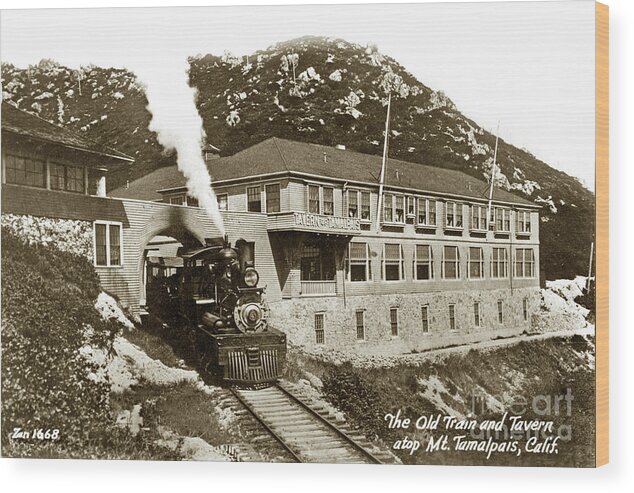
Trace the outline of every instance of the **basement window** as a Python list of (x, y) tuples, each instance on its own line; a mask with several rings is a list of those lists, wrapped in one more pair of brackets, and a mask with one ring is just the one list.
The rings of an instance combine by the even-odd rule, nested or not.
[(325, 344), (324, 323), (324, 313), (316, 313), (314, 318), (315, 338), (317, 344)]
[(421, 307), (421, 316), (422, 332), (424, 333), (428, 333), (429, 331), (429, 308), (426, 304)]
[(449, 310), (449, 326), (451, 331), (453, 331), (457, 330), (457, 328), (455, 316), (455, 304), (449, 304), (448, 308)]
[(398, 319), (398, 308), (394, 307), (390, 309), (390, 319), (391, 335), (395, 337), (398, 336), (399, 332)]
[(474, 323), (475, 327), (479, 327), (481, 326), (481, 322), (480, 303), (475, 301), (474, 306)]
[(361, 309), (362, 310), (356, 310), (355, 314), (356, 330), (356, 334), (357, 340), (365, 340), (365, 311)]

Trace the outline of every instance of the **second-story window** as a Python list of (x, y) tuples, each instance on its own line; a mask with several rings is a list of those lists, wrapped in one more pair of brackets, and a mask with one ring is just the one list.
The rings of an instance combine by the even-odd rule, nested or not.
[(516, 231), (519, 233), (530, 233), (531, 229), (530, 212), (528, 211), (516, 211)]
[(395, 207), (394, 218), (395, 222), (399, 223), (403, 223), (404, 221), (404, 197), (400, 195), (399, 195), (395, 197)]
[(445, 214), (446, 220), (446, 227), (453, 228), (463, 228), (462, 204), (457, 203), (453, 202), (446, 202), (445, 206), (446, 208)]
[(84, 170), (82, 167), (72, 166), (55, 163), (50, 163), (50, 185), (51, 189), (68, 191), (81, 193), (85, 192)]
[(228, 194), (224, 193), (225, 194), (219, 194), (217, 195), (217, 199), (218, 207), (220, 211), (227, 211), (228, 209)]
[(330, 216), (334, 215), (334, 189), (331, 187), (323, 187), (323, 214), (326, 215), (330, 215)]
[(280, 184), (271, 184), (265, 186), (266, 200), (266, 212), (271, 213), (280, 212)]
[(348, 211), (347, 216), (351, 218), (355, 218), (359, 217), (358, 198), (358, 192), (355, 190), (349, 190), (346, 192), (347, 196), (347, 203)]
[(486, 218), (487, 210), (486, 206), (472, 205), (471, 208), (471, 224), (470, 226), (472, 230), (486, 230)]
[(169, 201), (171, 201), (169, 203), (173, 205), (184, 205), (185, 203), (185, 196), (183, 195), (176, 195), (178, 196), (174, 196), (170, 197)]
[(370, 192), (361, 192), (361, 219), (369, 221), (370, 219)]
[(259, 186), (253, 187), (247, 187), (247, 210), (250, 212), (262, 212), (262, 207), (261, 190)]
[(436, 202), (437, 201), (423, 198), (418, 198), (418, 208), (417, 221), (419, 225), (432, 226), (436, 226)]
[(384, 222), (394, 222), (393, 210), (394, 196), (391, 194), (385, 194), (384, 199)]
[(351, 218), (359, 218), (363, 220), (370, 220), (370, 194), (369, 192), (353, 190), (347, 190), (345, 194), (347, 206), (347, 216)]
[(384, 194), (384, 222), (391, 223), (405, 223), (405, 197), (401, 195), (388, 194)]
[(6, 182), (10, 184), (24, 185), (45, 188), (46, 186), (46, 163), (42, 160), (28, 158), (15, 155), (6, 154), (5, 174)]
[(319, 186), (315, 185), (308, 185), (308, 212), (314, 214), (320, 214), (320, 205), (319, 190)]
[(410, 217), (415, 217), (416, 213), (416, 209), (415, 204), (416, 202), (415, 197), (411, 196), (407, 196), (407, 216)]
[(498, 207), (492, 209), (492, 225), (494, 225), (495, 230), (499, 232), (510, 232), (510, 210)]

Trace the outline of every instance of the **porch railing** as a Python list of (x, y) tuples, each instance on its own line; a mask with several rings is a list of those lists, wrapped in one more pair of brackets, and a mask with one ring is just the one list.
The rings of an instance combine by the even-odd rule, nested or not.
[(336, 295), (336, 281), (324, 280), (311, 281), (307, 281), (301, 280), (301, 288), (300, 295), (305, 296)]

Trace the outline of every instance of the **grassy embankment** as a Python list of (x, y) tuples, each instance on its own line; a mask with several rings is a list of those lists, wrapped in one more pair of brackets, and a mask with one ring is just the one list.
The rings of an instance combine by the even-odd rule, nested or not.
[[(151, 383), (141, 376), (136, 383), (120, 393), (113, 393), (105, 366), (84, 356), (83, 351), (87, 346), (113, 355), (115, 337), (120, 334), (135, 343), (151, 357), (172, 368), (183, 367), (177, 343), (165, 343), (165, 334), (140, 329), (128, 330), (116, 319), (104, 320), (95, 308), (95, 302), (101, 290), (99, 280), (90, 262), (84, 258), (49, 246), (29, 245), (8, 230), (2, 229), (2, 455), (8, 457), (138, 459), (170, 460), (183, 458), (182, 437), (199, 437), (214, 446), (244, 442), (239, 425), (232, 423), (231, 414), (225, 412), (217, 403), (222, 396), (204, 392), (194, 383), (186, 381), (170, 385)], [(130, 410), (141, 403), (142, 429), (135, 437), (127, 428), (115, 425), (120, 411)], [(165, 430), (178, 437), (177, 448), (164, 446)], [(11, 438), (16, 428), (28, 433), (30, 437)]]
[[(594, 340), (577, 336), (544, 340), (524, 341), (514, 345), (487, 350), (458, 351), (442, 357), (422, 359), (418, 365), (403, 364), (390, 368), (356, 368), (349, 364), (336, 365), (319, 361), (302, 353), (291, 351), (287, 372), (290, 379), (302, 378), (308, 372), (323, 380), (323, 393), (326, 399), (346, 413), (348, 419), (370, 437), (377, 437), (389, 445), (406, 437), (419, 439), (422, 448), (411, 456), (409, 450), (396, 452), (403, 462), (432, 464), (592, 466), (594, 461)], [(499, 419), (504, 411), (521, 415), (526, 419), (552, 420), (555, 428), (562, 436), (558, 454), (531, 454), (523, 452), (520, 458), (510, 454), (494, 454), (488, 461), (485, 454), (452, 450), (429, 453), (424, 451), (430, 432), (388, 429), (384, 416), (388, 413), (396, 413), (400, 408), (402, 415), (415, 421), (421, 415), (458, 413), (478, 420)], [(569, 416), (567, 401), (557, 396), (565, 396), (569, 388), (572, 397)], [(452, 431), (448, 433), (450, 443), (457, 434), (469, 436), (470, 432)], [(526, 436), (519, 442), (522, 449), (526, 442)], [(503, 440), (505, 436), (499, 435), (496, 440)]]
[[(151, 427), (148, 432), (134, 437), (126, 430), (115, 426), (115, 416), (111, 406), (109, 381), (95, 377), (104, 370), (82, 355), (82, 348), (88, 345), (98, 350), (111, 351), (114, 337), (123, 327), (114, 320), (103, 320), (93, 306), (100, 291), (99, 280), (90, 262), (84, 258), (49, 247), (27, 244), (7, 230), (2, 229), (2, 455), (10, 457), (79, 458), (174, 459), (178, 456), (171, 451), (155, 444), (156, 434)], [(26, 432), (13, 439), (16, 428)]]

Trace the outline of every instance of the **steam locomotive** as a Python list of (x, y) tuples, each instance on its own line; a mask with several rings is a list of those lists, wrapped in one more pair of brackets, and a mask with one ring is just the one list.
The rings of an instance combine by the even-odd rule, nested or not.
[(146, 263), (147, 289), (146, 300), (148, 312), (153, 313), (164, 319), (178, 319), (177, 326), (186, 328), (204, 371), (229, 384), (257, 387), (270, 384), (279, 378), (284, 367), (286, 355), (286, 337), (284, 333), (270, 326), (268, 322), (268, 307), (264, 299), (264, 287), (259, 286), (259, 275), (254, 266), (253, 245), (239, 240), (233, 249), (226, 236), (223, 240), (196, 248), (179, 247), (176, 257), (160, 257)]

